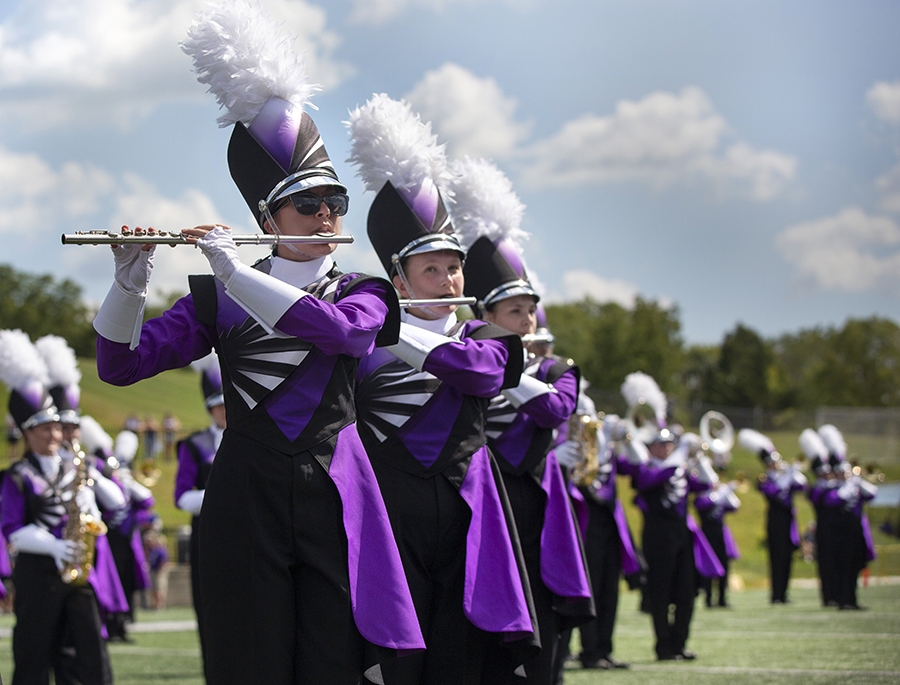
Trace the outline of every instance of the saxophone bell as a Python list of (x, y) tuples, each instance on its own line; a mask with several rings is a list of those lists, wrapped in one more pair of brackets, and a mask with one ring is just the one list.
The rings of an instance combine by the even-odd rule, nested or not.
[(104, 522), (91, 513), (82, 511), (78, 501), (80, 493), (93, 485), (93, 480), (89, 475), (86, 455), (75, 440), (66, 445), (74, 455), (75, 475), (65, 494), (69, 495), (66, 504), (67, 520), (63, 535), (64, 539), (74, 542), (78, 551), (75, 558), (64, 565), (60, 572), (63, 582), (75, 586), (85, 585), (93, 568), (96, 550), (96, 538), (107, 533), (107, 527)]

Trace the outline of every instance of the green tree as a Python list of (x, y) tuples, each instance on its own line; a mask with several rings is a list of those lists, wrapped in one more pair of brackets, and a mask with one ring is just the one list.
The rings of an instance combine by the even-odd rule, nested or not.
[(8, 265), (0, 265), (0, 327), (8, 329), (21, 329), (34, 340), (48, 334), (58, 335), (66, 339), (78, 356), (95, 356), (95, 334), (91, 325), (93, 315), (81, 299), (81, 288), (68, 278), (58, 282), (50, 275), (37, 276), (19, 272)]

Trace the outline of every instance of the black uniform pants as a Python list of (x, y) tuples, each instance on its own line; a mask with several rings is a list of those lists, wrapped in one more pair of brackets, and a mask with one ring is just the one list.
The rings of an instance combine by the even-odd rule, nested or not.
[[(706, 605), (711, 606), (716, 603), (720, 606), (727, 606), (727, 592), (730, 561), (727, 555), (724, 533), (724, 522), (720, 519), (708, 518), (701, 515), (701, 528), (723, 568), (725, 572), (724, 576), (712, 578), (700, 576), (700, 584), (706, 595)], [(718, 600), (714, 603), (713, 596), (716, 588), (718, 588)]]
[[(238, 433), (226, 433), (211, 472), (200, 518), (201, 596), (206, 647), (206, 666), (209, 685), (298, 684), (356, 685), (362, 676), (364, 644), (352, 616), (347, 565), (347, 542), (342, 519), (342, 504), (335, 485), (311, 450), (292, 457), (272, 450)], [(320, 457), (327, 459), (332, 452), (328, 445), (319, 445)]]
[(78, 587), (63, 583), (54, 561), (50, 556), (19, 553), (13, 573), (15, 589), (14, 609), (16, 616), (16, 625), (13, 631), (13, 655), (15, 666), (12, 681), (13, 685), (48, 685), (51, 669), (56, 669), (60, 664), (62, 641), (65, 635), (67, 648), (74, 648), (75, 659), (67, 659), (66, 671), (72, 682), (94, 685), (112, 685), (112, 676), (108, 654), (103, 637), (98, 603), (93, 588), (88, 584)]
[(482, 682), (482, 672), (488, 647), (494, 638), (471, 623), (464, 613), (464, 595), (466, 540), (471, 512), (457, 489), (442, 474), (423, 479), (373, 459), (372, 463), (388, 512), (426, 645), (424, 652), (389, 660), (381, 664), (385, 685), (476, 685)]
[(597, 614), (597, 618), (580, 627), (582, 650), (581, 659), (582, 663), (588, 663), (609, 656), (613, 650), (612, 638), (616, 617), (619, 593), (619, 581), (621, 566), (621, 554), (619, 534), (612, 510), (586, 498), (589, 514), (589, 519), (585, 544), (591, 582)]
[(791, 528), (793, 516), (791, 509), (780, 504), (770, 502), (767, 515), (767, 542), (769, 557), (771, 584), (771, 594), (770, 598), (772, 602), (787, 602), (787, 593), (790, 577), (793, 554), (796, 548), (791, 538)]
[[(659, 658), (671, 657), (683, 651), (687, 640), (692, 616), (696, 591), (696, 577), (692, 536), (684, 518), (672, 518), (648, 512), (645, 516), (642, 544), (648, 567), (646, 591), (656, 636), (655, 650)], [(674, 604), (674, 616), (670, 619), (669, 607)]]

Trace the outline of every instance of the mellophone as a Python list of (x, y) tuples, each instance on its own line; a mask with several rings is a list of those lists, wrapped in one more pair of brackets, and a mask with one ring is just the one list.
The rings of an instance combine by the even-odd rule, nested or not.
[[(61, 235), (63, 245), (117, 245), (138, 244), (195, 245), (179, 232), (158, 231), (153, 233), (140, 233), (94, 230)], [(307, 236), (261, 234), (235, 234), (231, 236), (237, 245), (273, 245), (281, 243), (302, 244), (349, 244), (354, 242), (352, 235), (318, 234)]]

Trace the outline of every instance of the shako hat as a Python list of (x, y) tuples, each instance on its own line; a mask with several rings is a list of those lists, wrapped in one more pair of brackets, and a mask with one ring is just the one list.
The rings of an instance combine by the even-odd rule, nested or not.
[(311, 95), (319, 86), (310, 83), (303, 62), (292, 50), (292, 40), (260, 7), (238, 0), (229, 0), (200, 15), (192, 25), (181, 47), (191, 57), (200, 82), (206, 84), (227, 112), (218, 118), (219, 127), (234, 126), (228, 149), (228, 166), (233, 179), (260, 225), (276, 211), (287, 195), (330, 184), (346, 193), (346, 188), (340, 181), (313, 120), (304, 110)]
[[(668, 406), (667, 398), (653, 377), (638, 370), (627, 375), (620, 389), (628, 407), (627, 418), (635, 424), (639, 434), (634, 437), (649, 445), (659, 442), (674, 442), (677, 438), (676, 434), (668, 428), (666, 418)], [(644, 416), (639, 412), (642, 406), (648, 407), (652, 416)], [(643, 420), (643, 425), (637, 425), (638, 420)]]
[(777, 451), (774, 444), (770, 438), (756, 430), (748, 428), (744, 428), (738, 431), (737, 439), (739, 444), (745, 449), (753, 453), (757, 454), (765, 465), (770, 466), (781, 460), (781, 456)]
[(450, 211), (461, 243), (466, 250), (465, 279), (465, 295), (477, 297), (479, 308), (487, 308), (500, 300), (519, 295), (530, 295), (537, 302), (540, 298), (527, 276), (520, 243), (528, 236), (520, 227), (525, 208), (515, 192), (510, 181), (500, 169), (488, 160), (481, 158), (467, 158), (451, 163), (451, 182), (452, 200)]
[(204, 399), (204, 403), (207, 409), (224, 404), (224, 393), (220, 366), (218, 358), (214, 351), (207, 356), (193, 362), (191, 365), (201, 376), (201, 388)]
[(443, 145), (438, 145), (436, 136), (432, 135), (430, 123), (424, 123), (405, 101), (396, 101), (383, 94), (375, 94), (365, 105), (352, 111), (347, 125), (351, 135), (351, 153), (348, 161), (354, 164), (367, 190), (377, 193), (370, 207), (367, 222), (368, 237), (389, 277), (393, 276), (402, 260), (412, 255), (443, 250), (457, 251), (463, 259), (465, 254), (456, 237), (442, 195), (450, 176)]
[(9, 399), (8, 410), (20, 431), (24, 432), (29, 429), (45, 423), (59, 421), (59, 416), (47, 388), (49, 378), (45, 362), (26, 334), (18, 329), (13, 330), (0, 330), (0, 378), (9, 390)]
[(80, 386), (81, 374), (77, 366), (77, 359), (75, 354), (64, 338), (54, 335), (46, 335), (35, 341), (34, 346), (45, 362), (48, 374), (49, 392), (59, 415), (59, 419), (62, 423), (80, 425)]

